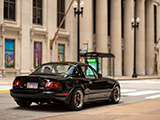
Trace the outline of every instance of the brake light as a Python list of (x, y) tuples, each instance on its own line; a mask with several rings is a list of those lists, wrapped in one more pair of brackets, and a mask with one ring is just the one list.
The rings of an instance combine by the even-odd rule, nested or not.
[(44, 86), (46, 87), (44, 88), (60, 88), (61, 86), (62, 85), (58, 82), (46, 82)]
[(15, 85), (15, 87), (20, 85), (20, 81), (16, 80), (14, 80), (13, 85), (14, 87)]

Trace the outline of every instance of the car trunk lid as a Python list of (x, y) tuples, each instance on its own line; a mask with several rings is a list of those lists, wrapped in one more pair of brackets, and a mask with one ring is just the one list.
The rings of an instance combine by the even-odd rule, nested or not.
[[(58, 79), (55, 78), (57, 77), (53, 78), (44, 76), (36, 76), (30, 75), (32, 76), (26, 76), (16, 77), (15, 81), (14, 80), (13, 87), (16, 89), (20, 89), (35, 90), (42, 90), (57, 89), (61, 89), (61, 84)], [(51, 85), (48, 87), (44, 86), (47, 84)], [(15, 82), (16, 81), (20, 81), (18, 82), (17, 83), (17, 87)]]

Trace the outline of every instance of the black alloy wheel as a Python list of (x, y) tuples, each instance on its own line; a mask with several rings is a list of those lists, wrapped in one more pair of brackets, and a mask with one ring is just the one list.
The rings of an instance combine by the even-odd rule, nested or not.
[(110, 97), (110, 102), (114, 104), (117, 104), (120, 100), (121, 94), (119, 86), (116, 86), (113, 90)]
[(72, 110), (78, 110), (82, 109), (82, 108), (84, 104), (84, 95), (82, 89), (78, 88), (76, 89), (75, 89), (72, 95), (71, 100), (69, 105), (68, 103), (68, 108)]

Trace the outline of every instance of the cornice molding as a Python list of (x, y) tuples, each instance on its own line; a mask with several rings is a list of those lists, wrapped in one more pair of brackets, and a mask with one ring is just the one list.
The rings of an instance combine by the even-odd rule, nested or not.
[(45, 39), (48, 39), (48, 31), (44, 30), (37, 29), (33, 28), (31, 28), (30, 31), (31, 38), (35, 36), (36, 35), (40, 35), (44, 36)]
[(2, 31), (1, 37), (3, 37), (5, 33), (5, 32), (10, 31), (14, 32), (18, 32), (18, 38), (21, 38), (22, 34), (22, 30), (21, 26), (17, 27), (18, 26), (11, 26), (4, 23), (2, 23), (1, 26), (1, 33)]

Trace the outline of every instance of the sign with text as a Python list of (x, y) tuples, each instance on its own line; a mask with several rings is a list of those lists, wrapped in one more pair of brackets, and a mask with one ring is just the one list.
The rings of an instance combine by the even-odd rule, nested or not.
[(87, 60), (86, 60), (88, 64), (92, 66), (97, 72), (98, 68), (98, 62), (97, 58), (87, 58)]

